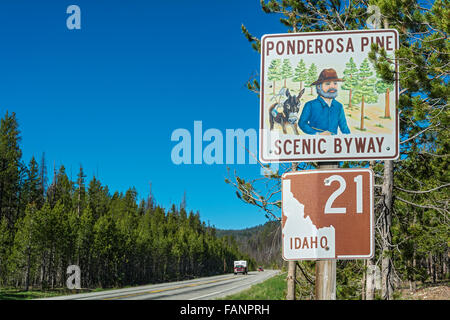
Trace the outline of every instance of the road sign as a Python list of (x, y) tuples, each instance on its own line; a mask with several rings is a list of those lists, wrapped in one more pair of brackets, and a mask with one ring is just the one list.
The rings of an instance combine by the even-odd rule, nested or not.
[(288, 260), (347, 259), (368, 259), (374, 256), (374, 232), (373, 187), (374, 181), (372, 169), (323, 169), (321, 170), (308, 170), (284, 174), (282, 178), (282, 215), (283, 259)]
[[(395, 51), (399, 46), (398, 31), (389, 29), (373, 30), (272, 34), (263, 36), (261, 50), (261, 100), (260, 123), (260, 148), (259, 157), (262, 163), (271, 162), (365, 160), (393, 160), (399, 157), (399, 122), (396, 108), (398, 99), (398, 81), (392, 84), (383, 81), (368, 57), (373, 42), (386, 50), (388, 56), (394, 58)], [(392, 70), (397, 76), (398, 67), (392, 58)]]

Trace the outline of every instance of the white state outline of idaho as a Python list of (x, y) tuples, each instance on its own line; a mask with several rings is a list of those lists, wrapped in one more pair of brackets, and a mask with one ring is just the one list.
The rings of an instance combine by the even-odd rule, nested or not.
[[(283, 237), (283, 256), (285, 260), (330, 259), (335, 259), (335, 229), (333, 226), (321, 228), (318, 229), (312, 222), (309, 216), (305, 218), (304, 205), (297, 200), (291, 191), (291, 179), (284, 179), (282, 182), (282, 201), (283, 213), (287, 218), (285, 225), (282, 231)], [(295, 238), (298, 237), (303, 241), (304, 237), (317, 237), (317, 248), (303, 249), (295, 249), (295, 242), (293, 239), (293, 248), (290, 250), (290, 238)], [(328, 250), (321, 247), (320, 240), (324, 235), (328, 240)], [(308, 241), (309, 245), (312, 241)]]

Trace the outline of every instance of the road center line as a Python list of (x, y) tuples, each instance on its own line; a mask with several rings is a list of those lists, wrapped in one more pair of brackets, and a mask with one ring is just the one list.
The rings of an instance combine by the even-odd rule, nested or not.
[[(216, 292), (205, 295), (198, 297), (190, 299), (189, 299), (190, 301), (197, 300), (210, 296), (222, 293), (228, 291), (230, 291), (243, 286), (244, 285), (239, 285), (241, 286), (238, 286), (231, 288)], [(268, 280), (265, 278), (263, 279), (258, 279), (256, 280), (245, 284), (245, 286), (251, 285), (254, 283), (263, 281)]]
[(235, 279), (235, 277), (230, 277), (228, 278), (198, 283), (169, 288), (165, 289), (148, 291), (141, 292), (132, 294), (124, 295), (109, 298), (101, 299), (105, 301), (111, 300), (115, 300), (132, 297), (140, 296), (148, 294), (159, 293), (169, 291), (186, 288), (191, 287), (196, 287), (202, 285), (214, 283)]

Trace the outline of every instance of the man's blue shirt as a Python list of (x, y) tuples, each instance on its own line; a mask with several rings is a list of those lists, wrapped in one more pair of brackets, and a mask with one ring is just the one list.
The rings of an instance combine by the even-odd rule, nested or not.
[(314, 134), (328, 131), (334, 134), (338, 134), (338, 127), (343, 134), (349, 134), (350, 132), (346, 120), (343, 105), (334, 99), (332, 101), (331, 106), (328, 106), (322, 97), (318, 96), (317, 99), (307, 102), (304, 107), (300, 118), (298, 124), (302, 131), (308, 134)]

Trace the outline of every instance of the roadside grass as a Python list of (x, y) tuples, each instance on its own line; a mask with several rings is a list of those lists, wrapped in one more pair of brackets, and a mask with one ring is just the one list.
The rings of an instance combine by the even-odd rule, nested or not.
[(28, 300), (44, 298), (48, 298), (62, 295), (68, 293), (61, 290), (53, 290), (49, 291), (33, 290), (26, 291), (18, 289), (12, 288), (0, 288), (0, 300)]
[(101, 291), (105, 290), (100, 288), (91, 290), (87, 289), (81, 290), (69, 290), (65, 288), (56, 289), (43, 291), (41, 290), (33, 290), (25, 291), (20, 289), (12, 288), (0, 288), (0, 300), (14, 300), (18, 301), (25, 300), (29, 300), (46, 298), (50, 298), (60, 296), (76, 294), (83, 293), (88, 293)]
[(285, 300), (286, 294), (286, 272), (281, 274), (273, 277), (261, 283), (254, 285), (249, 289), (236, 294), (232, 295), (219, 299), (220, 300)]

